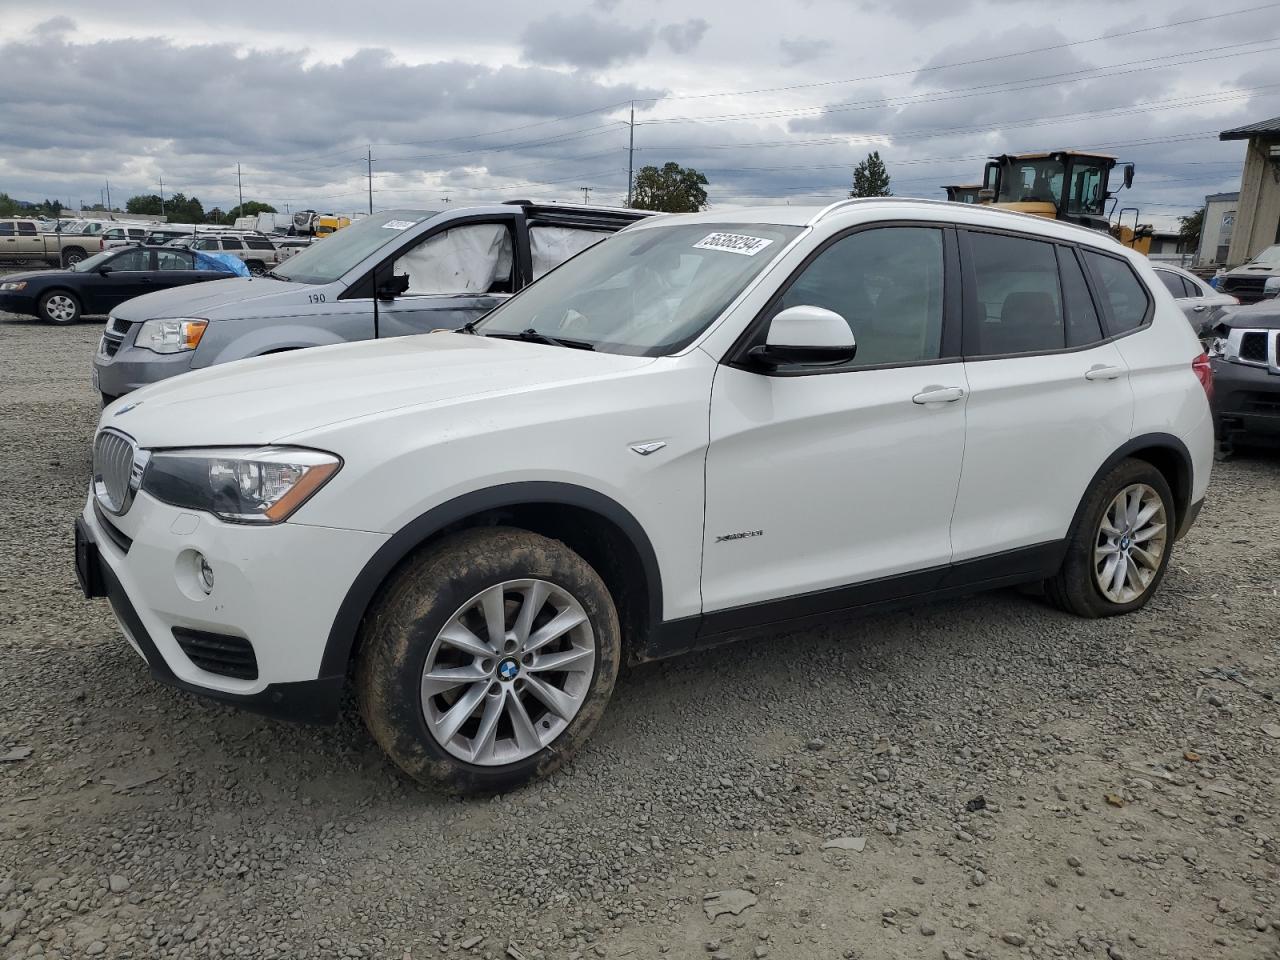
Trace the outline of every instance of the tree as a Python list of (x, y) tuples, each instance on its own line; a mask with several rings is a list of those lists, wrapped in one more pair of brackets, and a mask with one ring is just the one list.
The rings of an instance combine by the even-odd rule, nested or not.
[(708, 206), (707, 193), (703, 188), (709, 184), (706, 176), (691, 168), (684, 168), (674, 162), (668, 162), (660, 169), (652, 165), (643, 167), (636, 173), (633, 188), (632, 206), (637, 209), (671, 213), (700, 212)]
[(232, 223), (236, 218), (243, 217), (256, 216), (260, 213), (276, 213), (277, 209), (268, 204), (255, 201), (246, 201), (243, 205), (234, 207), (226, 213), (225, 218)]
[(18, 211), (18, 207), (17, 202), (6, 193), (0, 191), (0, 217), (6, 218), (15, 216)]
[(1194, 251), (1198, 249), (1201, 235), (1203, 228), (1206, 210), (1203, 206), (1189, 215), (1179, 217), (1179, 232), (1181, 244), (1186, 251)]
[(878, 197), (891, 196), (890, 178), (877, 150), (873, 151), (855, 169), (853, 175), (853, 188), (850, 192), (849, 197)]
[(130, 198), (126, 204), (126, 211), (130, 213), (155, 216), (164, 215), (170, 222), (181, 223), (203, 223), (205, 218), (203, 207), (197, 197), (187, 198), (184, 193), (178, 192), (162, 201), (158, 194), (138, 195)]
[(215, 206), (208, 211), (206, 215), (206, 222), (217, 224), (222, 223), (226, 221), (226, 214), (220, 208)]

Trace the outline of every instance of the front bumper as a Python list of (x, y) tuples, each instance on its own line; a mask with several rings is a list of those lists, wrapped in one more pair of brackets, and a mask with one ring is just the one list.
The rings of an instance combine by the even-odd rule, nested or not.
[[(147, 663), (154, 678), (188, 691), (267, 715), (314, 722), (332, 722), (337, 713), (346, 673), (321, 674), (321, 662), (328, 635), (342, 599), (362, 567), (386, 539), (385, 535), (290, 523), (263, 528), (224, 523), (211, 516), (174, 508), (140, 492), (125, 517), (109, 518), (96, 507), (91, 493), (76, 525), (77, 571), (87, 596), (106, 596), (127, 639)], [(211, 672), (194, 663), (177, 640), (175, 630), (245, 638), (256, 656), (256, 677), (248, 679)], [(192, 577), (191, 557), (194, 551), (205, 557), (216, 575), (212, 592), (206, 596)]]
[(1213, 411), (1220, 441), (1228, 440), (1233, 436), (1248, 435), (1250, 439), (1258, 439), (1280, 442), (1280, 377), (1269, 372), (1267, 368), (1247, 365), (1214, 359), (1211, 363), (1214, 378)]
[(5, 312), (29, 315), (36, 315), (36, 304), (34, 298), (24, 293), (13, 292), (0, 293), (0, 312)]
[(158, 382), (191, 370), (194, 351), (165, 355), (134, 346), (130, 343), (135, 331), (130, 330), (124, 343), (120, 344), (114, 355), (107, 355), (104, 338), (100, 343), (93, 360), (94, 382), (96, 389), (105, 395), (115, 398), (147, 385)]

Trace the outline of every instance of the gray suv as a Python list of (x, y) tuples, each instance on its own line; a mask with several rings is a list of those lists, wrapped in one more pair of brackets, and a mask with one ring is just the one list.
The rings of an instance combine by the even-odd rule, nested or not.
[(235, 360), (308, 347), (457, 328), (482, 316), (516, 291), (576, 253), (651, 213), (626, 209), (517, 201), (437, 213), (405, 210), (375, 213), (311, 245), (260, 277), (226, 279), (138, 297), (112, 310), (93, 363), (93, 383), (106, 403), (132, 390), (185, 372)]

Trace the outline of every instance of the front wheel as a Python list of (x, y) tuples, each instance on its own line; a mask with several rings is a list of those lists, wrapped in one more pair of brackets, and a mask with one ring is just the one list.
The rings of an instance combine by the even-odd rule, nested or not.
[(1131, 612), (1145, 605), (1158, 587), (1166, 571), (1172, 549), (1176, 510), (1170, 486), (1160, 471), (1146, 461), (1131, 459), (1122, 461), (1088, 492), (1079, 524), (1069, 542), (1066, 558), (1058, 575), (1046, 582), (1046, 594), (1057, 607), (1081, 616), (1097, 618)]
[(491, 793), (510, 789), (555, 771), (579, 749), (595, 727), (611, 695), (620, 662), (620, 629), (612, 596), (595, 570), (564, 544), (526, 531), (497, 527), (458, 532), (411, 561), (386, 587), (366, 626), (356, 672), (361, 711), (376, 741), (413, 778), (468, 793)]
[(74, 324), (80, 317), (81, 307), (77, 298), (67, 291), (57, 290), (45, 294), (39, 299), (37, 307), (40, 318), (48, 323), (56, 325), (67, 325)]

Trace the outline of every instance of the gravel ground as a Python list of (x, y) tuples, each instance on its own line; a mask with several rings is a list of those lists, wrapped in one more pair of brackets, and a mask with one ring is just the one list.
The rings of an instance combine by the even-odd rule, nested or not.
[(1280, 576), (1280, 458), (1257, 455), (1219, 465), (1201, 522), (1179, 547), (1163, 589), (1143, 613), (1102, 622), (1074, 620), (1019, 592), (1004, 592), (728, 647), (627, 672), (588, 750), (560, 775), (512, 795), (482, 802), (444, 797), (410, 784), (382, 756), (349, 708), (338, 727), (310, 728), (262, 720), (156, 685), (120, 637), (106, 604), (78, 597), (71, 566), (71, 522), (84, 496), (96, 402), (87, 379), (98, 323), (58, 330), (0, 314), (5, 500), (0, 579), (0, 957), (428, 957), (1005, 958), (1280, 958), (1277, 617)]

